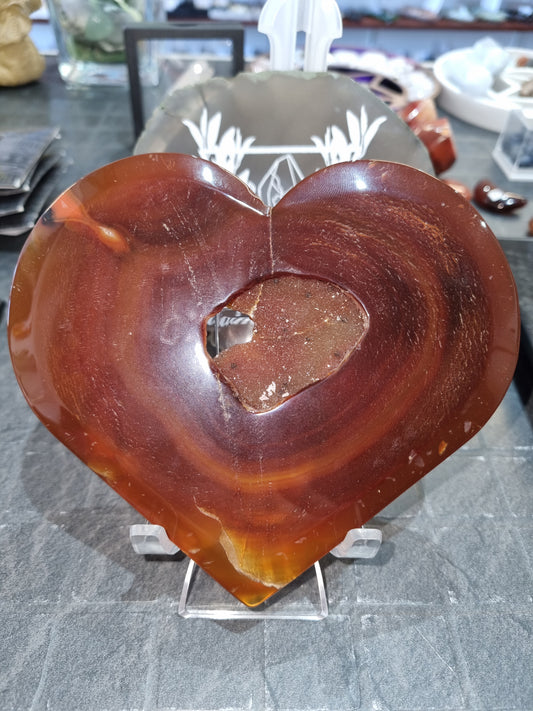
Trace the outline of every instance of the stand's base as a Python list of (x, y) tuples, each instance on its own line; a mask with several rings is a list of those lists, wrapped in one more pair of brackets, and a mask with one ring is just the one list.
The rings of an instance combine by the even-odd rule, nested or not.
[(257, 607), (248, 608), (224, 589), (191, 560), (189, 563), (179, 602), (178, 613), (185, 618), (204, 618), (221, 620), (236, 619), (270, 619), (321, 620), (328, 616), (328, 604), (322, 572), (318, 562), (295, 581)]
[[(259, 606), (249, 609), (224, 589), (190, 559), (179, 601), (178, 612), (183, 618), (203, 618), (220, 620), (243, 619), (286, 619), (316, 621), (324, 619), (328, 614), (328, 602), (320, 562), (315, 562), (314, 566)], [(141, 554), (172, 555), (180, 550), (169, 540), (165, 530), (160, 526), (148, 524), (130, 525), (130, 541), (136, 553)], [(350, 529), (342, 543), (330, 552), (339, 558), (371, 558), (375, 556), (380, 547), (382, 538), (380, 529)]]

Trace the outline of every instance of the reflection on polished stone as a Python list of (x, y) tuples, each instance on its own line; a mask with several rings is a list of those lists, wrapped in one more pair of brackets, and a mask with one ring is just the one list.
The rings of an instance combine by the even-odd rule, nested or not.
[[(255, 606), (289, 583), (341, 541), (349, 529), (359, 527), (479, 431), (500, 402), (512, 378), (518, 352), (518, 308), (513, 278), (499, 245), (472, 206), (444, 183), (406, 165), (366, 161), (331, 166), (303, 180), (270, 210), (237, 179), (215, 165), (184, 155), (150, 154), (119, 161), (89, 175), (60, 197), (43, 217), (23, 248), (12, 288), (9, 319), (9, 342), (16, 376), (29, 403), (48, 428), (148, 520), (165, 528), (171, 540), (238, 599)], [(252, 339), (212, 357), (206, 350), (206, 323), (225, 306), (248, 313), (255, 323)], [(294, 378), (306, 369), (312, 376), (265, 409), (261, 396), (282, 372)], [(247, 366), (252, 403), (231, 382), (232, 362)], [(317, 362), (304, 353), (306, 335), (320, 339)], [(318, 318), (310, 333), (299, 334), (312, 324), (309, 305)], [(233, 357), (241, 346), (247, 349), (241, 361)]]

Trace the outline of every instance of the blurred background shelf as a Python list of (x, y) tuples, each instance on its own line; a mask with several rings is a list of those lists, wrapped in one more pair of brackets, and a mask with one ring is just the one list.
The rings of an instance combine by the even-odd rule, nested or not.
[[(443, 2), (440, 12), (430, 19), (418, 19), (412, 16), (413, 12), (425, 12), (429, 2), (403, 3), (390, 0), (375, 4), (371, 10), (349, 0), (338, 3), (343, 14), (344, 37), (334, 42), (334, 46), (361, 48), (375, 48), (407, 56), (417, 61), (431, 61), (445, 52), (458, 48), (470, 46), (483, 37), (493, 35), (502, 46), (533, 48), (533, 7), (526, 4), (512, 5), (500, 4), (507, 15), (505, 20), (491, 21), (476, 16), (483, 6), (464, 6), (465, 12), (470, 14), (472, 19), (467, 22), (449, 18), (449, 12), (464, 7)], [(165, 7), (169, 21), (204, 21), (208, 22), (235, 21), (242, 23), (245, 28), (245, 55), (247, 59), (268, 52), (268, 39), (257, 31), (257, 21), (262, 4), (256, 2), (222, 3), (211, 0), (184, 1), (166, 0)], [(45, 7), (32, 16), (33, 22), (32, 39), (41, 50), (48, 53), (55, 51), (55, 41), (47, 20), (47, 12)], [(409, 4), (409, 10), (404, 9)]]

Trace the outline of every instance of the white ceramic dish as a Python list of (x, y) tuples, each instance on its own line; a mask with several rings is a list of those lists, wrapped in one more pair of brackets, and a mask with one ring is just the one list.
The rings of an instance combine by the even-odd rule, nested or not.
[(454, 116), (476, 126), (495, 132), (501, 132), (511, 111), (518, 108), (533, 108), (533, 98), (519, 96), (520, 86), (526, 81), (533, 79), (533, 66), (517, 67), (517, 61), (521, 56), (533, 61), (533, 51), (525, 49), (507, 48), (511, 58), (509, 65), (496, 79), (491, 90), (484, 96), (471, 96), (464, 92), (449, 79), (451, 65), (468, 56), (473, 50), (468, 48), (456, 50), (443, 54), (436, 60), (433, 68), (435, 77), (442, 87), (437, 100), (440, 107)]

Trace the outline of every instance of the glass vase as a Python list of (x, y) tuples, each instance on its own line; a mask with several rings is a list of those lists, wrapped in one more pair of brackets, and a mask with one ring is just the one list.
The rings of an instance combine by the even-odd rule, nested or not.
[(160, 21), (164, 19), (162, 5), (158, 0), (48, 0), (48, 6), (58, 48), (58, 67), (61, 76), (66, 83), (74, 85), (126, 85), (128, 81), (123, 30), (125, 26), (146, 21)]

